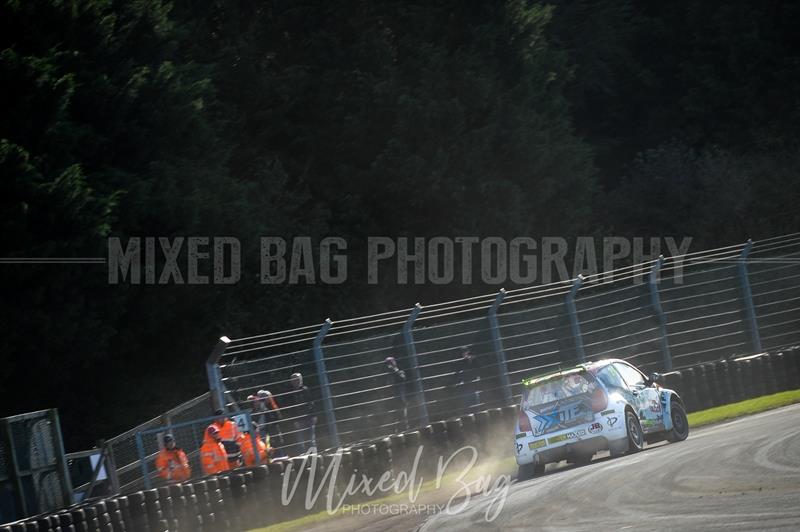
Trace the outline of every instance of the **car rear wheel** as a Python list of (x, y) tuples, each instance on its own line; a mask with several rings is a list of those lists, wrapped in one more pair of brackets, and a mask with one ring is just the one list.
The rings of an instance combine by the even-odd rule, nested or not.
[(673, 428), (667, 434), (667, 440), (672, 443), (673, 443), (685, 440), (688, 436), (689, 430), (688, 419), (685, 411), (682, 405), (676, 401), (671, 401), (671, 417)]
[(628, 449), (628, 443), (626, 438), (621, 441), (617, 442), (611, 442), (609, 449), (610, 456), (613, 458), (624, 455)]
[(632, 411), (628, 410), (626, 413), (626, 418), (627, 438), (628, 448), (627, 453), (629, 454), (641, 451), (644, 447), (645, 438), (638, 417)]
[(518, 481), (523, 481), (540, 475), (544, 473), (545, 469), (545, 464), (532, 463), (528, 464), (520, 465), (518, 471)]
[(571, 457), (567, 462), (577, 465), (584, 465), (589, 464), (592, 460), (593, 454), (588, 453), (578, 453)]

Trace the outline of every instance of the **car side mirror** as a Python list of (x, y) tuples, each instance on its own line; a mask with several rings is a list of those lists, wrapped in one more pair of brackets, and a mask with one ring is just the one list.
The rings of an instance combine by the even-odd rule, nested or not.
[(650, 375), (650, 376), (648, 380), (650, 385), (651, 384), (659, 384), (657, 385), (662, 386), (665, 384), (665, 380), (663, 375), (659, 373), (655, 372)]

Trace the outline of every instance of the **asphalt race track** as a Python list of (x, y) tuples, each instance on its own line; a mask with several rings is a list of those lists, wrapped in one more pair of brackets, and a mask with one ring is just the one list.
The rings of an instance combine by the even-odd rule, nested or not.
[(657, 444), (640, 453), (615, 459), (604, 456), (583, 467), (561, 467), (550, 465), (543, 476), (512, 484), (503, 510), (493, 522), (485, 521), (485, 512), (491, 501), (486, 497), (475, 498), (462, 512), (454, 515), (438, 514), (431, 517), (419, 528), (423, 531), (505, 530), (664, 530), (749, 530), (800, 529), (800, 405), (794, 405), (691, 432), (688, 440), (675, 444)]

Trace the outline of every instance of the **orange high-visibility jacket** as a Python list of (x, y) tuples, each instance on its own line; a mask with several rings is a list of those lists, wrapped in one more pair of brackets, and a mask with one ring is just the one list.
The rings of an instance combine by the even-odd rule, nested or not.
[(155, 460), (155, 466), (160, 477), (168, 481), (174, 481), (179, 482), (187, 480), (191, 477), (191, 469), (184, 451), (176, 447), (172, 450), (165, 448), (161, 449)]
[[(255, 454), (253, 450), (252, 440), (250, 434), (245, 433), (241, 435), (239, 442), (245, 466), (250, 466), (255, 465)], [(255, 437), (256, 445), (258, 449), (259, 463), (263, 465), (269, 463), (268, 458), (268, 447), (264, 441), (256, 435)]]
[(237, 441), (239, 432), (235, 423), (230, 419), (226, 419), (223, 424), (220, 424), (215, 421), (214, 423), (220, 431), (220, 436), (223, 441), (228, 441), (233, 442)]
[(207, 434), (200, 449), (200, 459), (203, 470), (206, 475), (221, 473), (230, 469), (225, 449), (222, 443), (216, 441)]

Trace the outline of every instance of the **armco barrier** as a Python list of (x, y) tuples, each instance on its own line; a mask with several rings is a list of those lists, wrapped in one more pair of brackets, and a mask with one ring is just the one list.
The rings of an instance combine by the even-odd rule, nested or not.
[[(246, 530), (282, 521), (305, 514), (304, 499), (312, 464), (295, 457), (290, 462), (280, 462), (238, 470), (181, 484), (134, 492), (129, 495), (88, 502), (69, 509), (0, 527), (0, 532), (209, 532)], [(421, 431), (410, 431), (359, 443), (341, 451), (341, 463), (336, 482), (336, 501), (343, 494), (351, 475), (366, 475), (376, 480), (383, 474), (395, 475), (400, 471), (409, 471), (419, 447), (423, 445), (422, 476), (435, 470), (437, 460), (466, 444), (474, 445), (482, 457), (494, 454), (506, 455), (503, 444), (504, 438), (509, 441), (518, 410), (514, 404), (429, 424)], [(800, 388), (800, 347), (782, 352), (708, 363), (665, 374), (666, 386), (675, 389), (684, 399), (688, 413), (769, 393)], [(297, 493), (288, 507), (281, 505), (281, 492), (286, 474), (291, 482), (298, 478)], [(321, 480), (335, 456), (329, 452), (321, 455), (314, 472), (316, 483)], [(310, 512), (322, 511), (325, 507), (326, 488)], [(359, 493), (344, 500), (349, 504), (365, 501), (369, 498)]]

